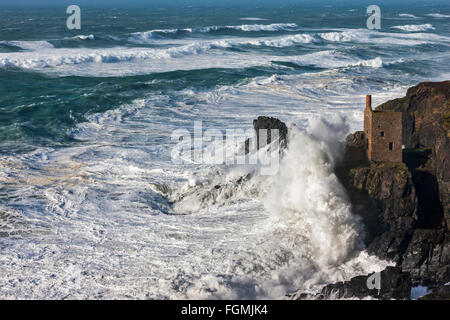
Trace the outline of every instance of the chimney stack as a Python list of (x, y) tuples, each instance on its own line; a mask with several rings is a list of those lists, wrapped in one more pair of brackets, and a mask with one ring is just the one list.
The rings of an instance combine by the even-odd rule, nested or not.
[(366, 95), (366, 106), (367, 108), (371, 108), (371, 102), (372, 98), (371, 100), (372, 96), (370, 95)]

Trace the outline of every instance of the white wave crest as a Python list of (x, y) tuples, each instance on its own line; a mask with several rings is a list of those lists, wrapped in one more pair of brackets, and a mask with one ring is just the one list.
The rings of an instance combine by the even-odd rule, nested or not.
[(321, 41), (313, 35), (305, 34), (296, 34), (298, 35), (286, 36), (277, 38), (269, 39), (258, 39), (241, 42), (241, 44), (253, 45), (256, 46), (279, 47), (287, 47), (294, 46), (298, 44), (305, 44), (319, 42)]
[(163, 39), (165, 38), (160, 34), (174, 34), (178, 32), (180, 30), (176, 29), (155, 29), (157, 30), (152, 30), (143, 32), (139, 32), (131, 34), (130, 39), (130, 41), (137, 43), (145, 43), (150, 40), (150, 41), (154, 40)]
[(332, 265), (341, 264), (357, 247), (362, 248), (362, 228), (358, 218), (352, 214), (350, 205), (344, 189), (333, 172), (335, 162), (342, 156), (343, 146), (342, 141), (349, 129), (344, 118), (338, 116), (331, 120), (317, 119), (312, 119), (307, 132), (291, 128), (290, 143), (286, 155), (281, 161), (279, 174), (275, 179), (266, 197), (265, 204), (269, 211), (276, 216), (274, 225), (280, 226), (283, 232), (297, 235), (291, 239), (297, 239), (298, 245), (309, 246), (306, 252), (323, 268)]
[(263, 21), (268, 20), (268, 19), (256, 17), (242, 17), (244, 18), (240, 18), (240, 20), (247, 21)]
[(163, 49), (143, 49), (135, 48), (131, 49), (125, 48), (101, 49), (102, 50), (88, 49), (59, 49), (43, 51), (36, 55), (23, 52), (13, 53), (0, 53), (0, 66), (6, 67), (37, 68), (42, 68), (55, 67), (63, 65), (77, 65), (83, 63), (107, 63), (128, 62), (136, 60), (177, 58), (187, 55), (195, 55), (209, 50), (214, 46), (227, 46), (230, 44), (224, 43), (218, 43), (198, 42), (188, 45)]
[(364, 60), (357, 60), (353, 58), (339, 53), (331, 50), (327, 50), (304, 55), (276, 59), (279, 61), (292, 62), (300, 65), (309, 66), (314, 66), (324, 68), (330, 68), (351, 67), (362, 66), (366, 67), (379, 68), (383, 67), (385, 64), (381, 58), (377, 57), (372, 59)]
[(164, 34), (189, 33), (208, 33), (213, 31), (228, 30), (235, 30), (248, 32), (269, 31), (291, 31), (298, 26), (294, 23), (278, 23), (269, 25), (257, 24), (232, 25), (226, 26), (209, 26), (200, 28), (164, 29), (158, 29), (141, 32), (133, 33), (129, 39), (134, 42), (144, 42), (148, 40), (153, 40), (164, 39)]
[(394, 28), (409, 32), (418, 32), (431, 30), (435, 30), (435, 28), (433, 25), (429, 24), (424, 24), (420, 25), (411, 25), (395, 26), (391, 27)]
[(298, 27), (298, 25), (294, 23), (277, 23), (275, 24), (264, 25), (262, 24), (254, 24), (248, 25), (250, 24), (231, 26), (213, 26), (201, 28), (199, 32), (205, 32), (216, 31), (226, 29), (230, 29), (248, 32), (269, 31), (288, 31), (294, 28)]
[(72, 37), (72, 39), (85, 40), (95, 40), (95, 39), (94, 35), (90, 34), (91, 35), (79, 35)]
[(443, 14), (437, 13), (430, 13), (432, 14), (428, 14), (426, 15), (432, 17), (437, 18), (450, 18), (450, 15)]
[(400, 13), (399, 16), (401, 17), (414, 18), (418, 18), (418, 17), (412, 14), (404, 13)]
[[(235, 259), (238, 263), (231, 278), (218, 276), (211, 274), (188, 280), (192, 284), (186, 291), (186, 297), (195, 299), (216, 298), (238, 299), (243, 298), (278, 298), (296, 289), (317, 288), (322, 283), (340, 281), (351, 276), (367, 273), (370, 269), (379, 271), (388, 264), (362, 251), (364, 235), (360, 219), (351, 213), (351, 207), (344, 189), (333, 172), (335, 163), (342, 156), (343, 146), (342, 141), (349, 129), (344, 118), (339, 116), (328, 119), (311, 119), (307, 131), (290, 127), (289, 146), (280, 163), (280, 169), (277, 175), (263, 178), (257, 175), (244, 179), (242, 183), (234, 183), (229, 179), (230, 173), (226, 178), (215, 173), (210, 183), (200, 184), (190, 182), (184, 190), (185, 196), (177, 206), (181, 213), (191, 209), (196, 215), (203, 210), (209, 210), (215, 206), (227, 206), (251, 199), (258, 199), (263, 203), (269, 217), (253, 231), (266, 240), (255, 245), (258, 249), (256, 255), (254, 250), (236, 252)], [(221, 182), (220, 187), (214, 187), (216, 179)]]
[(351, 30), (339, 32), (335, 32), (319, 33), (318, 36), (322, 39), (326, 41), (335, 42), (349, 42), (356, 41), (360, 42), (364, 41), (368, 41), (369, 37), (370, 37), (370, 33), (365, 30), (361, 30), (357, 29), (359, 30)]

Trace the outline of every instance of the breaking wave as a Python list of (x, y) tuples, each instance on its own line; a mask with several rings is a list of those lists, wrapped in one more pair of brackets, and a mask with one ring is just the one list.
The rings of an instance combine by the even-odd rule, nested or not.
[(443, 14), (437, 13), (431, 13), (426, 15), (432, 17), (437, 18), (450, 18), (450, 15)]
[(411, 25), (395, 26), (391, 27), (394, 28), (409, 32), (418, 32), (422, 31), (435, 30), (435, 28), (433, 25), (429, 24), (424, 24), (420, 25)]
[(256, 17), (242, 17), (244, 18), (240, 18), (240, 20), (249, 21), (263, 21), (268, 20), (268, 19)]
[(213, 26), (201, 28), (199, 32), (207, 32), (231, 29), (241, 31), (248, 32), (271, 31), (293, 31), (293, 29), (298, 27), (298, 25), (294, 23), (277, 23), (273, 24), (266, 25), (258, 24), (253, 24), (249, 25), (249, 24), (233, 26)]
[[(150, 67), (156, 67), (150, 63), (156, 61), (177, 60), (181, 62), (185, 59), (200, 55), (206, 59), (211, 67), (224, 67), (228, 58), (227, 54), (216, 55), (214, 59), (208, 56), (213, 49), (224, 49), (236, 46), (236, 42), (223, 40), (210, 42), (199, 42), (183, 46), (160, 49), (138, 48), (86, 49), (60, 49), (46, 50), (38, 53), (20, 52), (5, 54), (0, 52), (0, 67), (16, 67), (24, 69), (38, 69), (59, 68), (65, 66), (76, 66), (87, 63), (106, 64), (148, 62)], [(384, 63), (380, 57), (366, 60), (357, 59), (347, 56), (336, 51), (320, 51), (314, 53), (296, 56), (282, 56), (278, 57), (262, 56), (257, 59), (251, 59), (251, 56), (240, 61), (242, 66), (268, 65), (273, 61), (290, 62), (306, 66), (315, 66), (323, 68), (333, 68), (357, 66), (379, 68), (395, 62)], [(253, 45), (257, 46), (264, 45), (283, 45), (280, 43), (269, 43), (258, 41), (241, 42), (239, 44)], [(147, 69), (147, 71), (160, 72), (171, 71), (162, 65), (155, 69)], [(203, 68), (207, 65), (191, 64), (189, 69)], [(304, 38), (297, 38), (296, 41), (309, 41)], [(139, 70), (135, 71), (130, 71), (139, 73)]]
[[(254, 231), (263, 239), (276, 239), (255, 244), (258, 248), (258, 253), (244, 250), (236, 253), (237, 269), (232, 277), (226, 276), (202, 275), (192, 283), (186, 293), (187, 298), (229, 298), (234, 299), (247, 298), (278, 298), (299, 288), (306, 290), (317, 288), (324, 282), (337, 281), (372, 270), (379, 270), (389, 263), (369, 256), (362, 251), (364, 234), (359, 218), (351, 213), (351, 207), (344, 189), (334, 173), (334, 167), (342, 155), (342, 140), (349, 129), (343, 117), (337, 116), (328, 120), (316, 119), (311, 120), (307, 130), (300, 130), (294, 126), (290, 127), (289, 145), (284, 156), (281, 160), (278, 174), (267, 177), (259, 176), (255, 170), (246, 173), (233, 171), (223, 172), (214, 171), (207, 182), (189, 182), (182, 186), (175, 187), (171, 198), (175, 203), (175, 209), (181, 213), (188, 211), (194, 214), (202, 210), (231, 205), (250, 199), (258, 199), (263, 203), (269, 217)], [(343, 265), (347, 265), (346, 271), (335, 269)]]
[(72, 39), (79, 40), (95, 40), (95, 39), (94, 35), (90, 34), (91, 35), (79, 35), (72, 37)]
[(418, 18), (418, 17), (412, 14), (404, 13), (400, 13), (399, 16), (401, 17), (414, 18)]
[(292, 23), (277, 23), (268, 25), (258, 24), (230, 25), (231, 26), (210, 26), (198, 28), (164, 29), (158, 29), (141, 32), (133, 33), (130, 38), (130, 41), (137, 42), (144, 42), (148, 40), (153, 40), (164, 39), (164, 35), (171, 34), (201, 33), (207, 33), (224, 30), (233, 30), (247, 32), (274, 31), (294, 31), (298, 24)]

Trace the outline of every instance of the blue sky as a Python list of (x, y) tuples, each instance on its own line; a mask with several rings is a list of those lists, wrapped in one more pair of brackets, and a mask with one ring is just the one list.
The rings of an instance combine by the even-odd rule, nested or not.
[(448, 0), (333, 0), (247, 0), (0, 0), (2, 6), (38, 7), (59, 6), (66, 6), (70, 4), (97, 6), (105, 6), (109, 7), (118, 6), (150, 6), (154, 5), (163, 6), (171, 5), (171, 6), (202, 5), (214, 6), (215, 5), (225, 6), (240, 5), (257, 5), (261, 6), (268, 5), (295, 4), (326, 4), (343, 5), (346, 3), (355, 5), (357, 3), (362, 5), (377, 4), (401, 5), (416, 4), (448, 4)]

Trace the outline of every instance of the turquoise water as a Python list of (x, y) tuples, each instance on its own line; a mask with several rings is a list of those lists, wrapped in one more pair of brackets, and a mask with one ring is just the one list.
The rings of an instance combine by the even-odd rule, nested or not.
[[(365, 29), (364, 8), (308, 8), (288, 7), (271, 9), (259, 8), (254, 9), (206, 8), (97, 9), (89, 8), (83, 10), (83, 26), (81, 31), (66, 30), (64, 9), (5, 9), (0, 12), (1, 29), (0, 112), (0, 152), (25, 151), (37, 146), (55, 146), (75, 142), (66, 131), (85, 119), (85, 115), (111, 109), (149, 94), (193, 88), (199, 90), (248, 82), (255, 77), (276, 74), (280, 75), (322, 71), (328, 68), (317, 61), (289, 61), (289, 57), (295, 57), (330, 50), (354, 62), (380, 57), (384, 61), (393, 63), (377, 70), (355, 66), (352, 71), (344, 64), (340, 71), (346, 74), (360, 75), (370, 71), (376, 81), (385, 81), (408, 85), (447, 73), (449, 67), (443, 62), (448, 56), (448, 40), (428, 41), (426, 34), (449, 36), (448, 18), (435, 18), (425, 15), (430, 12), (441, 12), (443, 8), (383, 8), (382, 30), (371, 37), (380, 41), (359, 41), (357, 33), (346, 39), (344, 30)], [(269, 65), (253, 65), (251, 61), (234, 68), (217, 60), (217, 67), (203, 68), (197, 66), (182, 71), (183, 66), (168, 67), (169, 71), (137, 70), (129, 71), (123, 62), (140, 63), (140, 58), (132, 54), (121, 60), (120, 54), (115, 54), (114, 48), (149, 48), (162, 50), (184, 45), (193, 42), (193, 48), (179, 54), (196, 56), (195, 50), (206, 50), (198, 55), (220, 52), (233, 54), (232, 59), (239, 59), (240, 54), (254, 56), (268, 55)], [(279, 43), (254, 45), (237, 39), (258, 39), (291, 37), (300, 34), (315, 37), (312, 41), (293, 41), (292, 45)], [(79, 61), (72, 58), (84, 53), (88, 54), (105, 48), (109, 49), (102, 62), (108, 70), (103, 72), (104, 66), (89, 62), (89, 58)], [(59, 54), (58, 49), (71, 49), (62, 58), (70, 61), (40, 61), (43, 45), (54, 49), (48, 55)], [(436, 29), (423, 32), (406, 33), (391, 27), (411, 24), (420, 25), (430, 24)], [(255, 31), (237, 30), (223, 26), (246, 26), (279, 24), (293, 24), (271, 28), (267, 30)], [(223, 39), (238, 42), (222, 47), (218, 45), (205, 49), (194, 47), (206, 41), (217, 41)], [(339, 32), (342, 39), (323, 40), (316, 34)], [(27, 56), (11, 62), (17, 52), (28, 52)], [(405, 10), (418, 18), (398, 16)], [(397, 44), (395, 34), (401, 35), (405, 45)], [(241, 20), (249, 15), (265, 20)], [(75, 38), (80, 35), (92, 36), (92, 40)], [(77, 68), (87, 72), (87, 76), (80, 76)], [(411, 46), (408, 40), (415, 41), (424, 43)], [(395, 33), (392, 37), (383, 36), (386, 33)], [(278, 57), (288, 57), (282, 61), (278, 61)], [(64, 70), (66, 64), (72, 70)], [(143, 34), (152, 30), (161, 30)], [(159, 63), (155, 60), (147, 63)]]
[[(82, 8), (82, 30), (67, 31), (65, 9), (1, 9), (0, 14), (0, 298), (276, 298), (299, 289), (315, 289), (322, 284), (381, 269), (387, 263), (367, 255), (358, 245), (363, 235), (339, 184), (335, 183), (326, 155), (348, 131), (361, 129), (365, 95), (371, 93), (375, 104), (404, 95), (407, 88), (421, 81), (441, 81), (450, 77), (450, 7), (382, 7), (382, 30), (367, 30), (365, 7), (358, 5), (350, 7), (268, 7), (228, 8), (205, 7), (128, 9)], [(177, 129), (193, 130), (194, 121), (203, 121), (203, 129), (248, 129), (257, 115), (275, 116), (301, 130), (293, 139), (287, 162), (281, 162), (280, 174), (269, 178), (256, 175), (240, 186), (234, 182), (250, 170), (208, 163), (174, 162), (172, 134)], [(337, 122), (317, 124), (313, 120), (320, 117)]]

